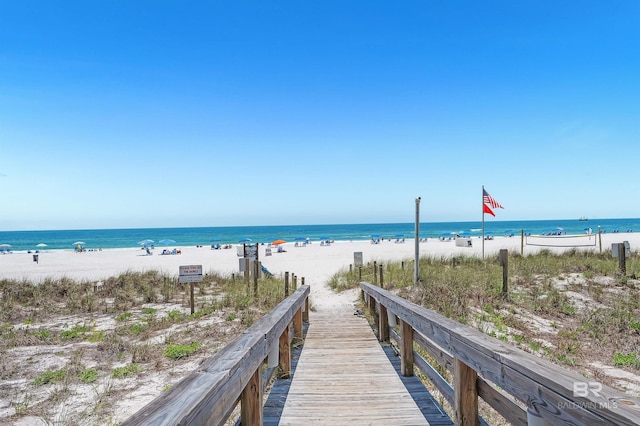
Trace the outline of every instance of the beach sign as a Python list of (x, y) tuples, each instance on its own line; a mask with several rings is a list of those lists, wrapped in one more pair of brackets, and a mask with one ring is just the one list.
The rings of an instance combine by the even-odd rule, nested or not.
[(186, 283), (203, 282), (202, 265), (184, 265), (179, 267), (179, 283)]
[(363, 266), (363, 253), (361, 252), (354, 252), (354, 263), (355, 267), (359, 267)]

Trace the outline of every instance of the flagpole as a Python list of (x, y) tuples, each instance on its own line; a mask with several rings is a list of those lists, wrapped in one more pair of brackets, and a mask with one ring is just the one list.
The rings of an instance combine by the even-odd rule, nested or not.
[(484, 203), (484, 187), (482, 184), (482, 193), (483, 191), (482, 200), (482, 258), (484, 259), (485, 238), (485, 223), (484, 218), (485, 214)]

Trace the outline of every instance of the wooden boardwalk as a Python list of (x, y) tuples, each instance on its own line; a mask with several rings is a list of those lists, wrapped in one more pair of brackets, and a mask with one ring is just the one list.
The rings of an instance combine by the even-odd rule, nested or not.
[(376, 425), (430, 425), (424, 415), (435, 414), (436, 424), (451, 424), (450, 420), (437, 408), (433, 411), (434, 400), (427, 401), (430, 409), (421, 411), (391, 363), (366, 320), (353, 314), (352, 310), (344, 309), (337, 312), (311, 313), (310, 322), (303, 349), (297, 364), (293, 379), (287, 386), (286, 402), (276, 423), (280, 425)]

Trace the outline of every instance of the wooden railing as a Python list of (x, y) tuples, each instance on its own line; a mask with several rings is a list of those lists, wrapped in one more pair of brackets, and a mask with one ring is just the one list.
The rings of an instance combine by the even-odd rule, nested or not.
[[(609, 424), (618, 425), (640, 425), (640, 401), (623, 393), (602, 385), (581, 375), (513, 347), (474, 329), (407, 301), (385, 290), (365, 282), (360, 282), (362, 296), (368, 306), (378, 317), (379, 339), (384, 342), (394, 337), (397, 341), (401, 358), (401, 373), (406, 376), (413, 375), (415, 365), (429, 379), (454, 409), (456, 424), (475, 425), (479, 423), (478, 408), (478, 397), (480, 397), (511, 423), (517, 425), (555, 425), (560, 424), (583, 425)], [(436, 370), (413, 349), (416, 344), (453, 374), (452, 384), (448, 383)], [(398, 326), (400, 334), (389, 324)]]
[[(177, 425), (196, 424), (223, 425), (240, 401), (242, 424), (258, 425), (263, 423), (263, 399), (264, 389), (267, 379), (278, 366), (285, 376), (291, 371), (291, 343), (290, 326), (293, 322), (293, 335), (297, 338), (302, 338), (303, 328), (303, 321), (308, 321), (310, 287), (303, 285), (287, 298), (218, 353), (203, 363), (200, 367), (125, 421), (122, 425)], [(268, 360), (267, 373), (263, 375), (263, 364)]]

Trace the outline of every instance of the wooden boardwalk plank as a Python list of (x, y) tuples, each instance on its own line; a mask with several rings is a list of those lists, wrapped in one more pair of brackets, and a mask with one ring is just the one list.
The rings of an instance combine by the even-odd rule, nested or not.
[(373, 424), (396, 425), (428, 425), (427, 420), (397, 374), (366, 320), (356, 316), (348, 309), (323, 313), (312, 312), (304, 346), (298, 362), (278, 424), (283, 425), (332, 425), (352, 425)]

